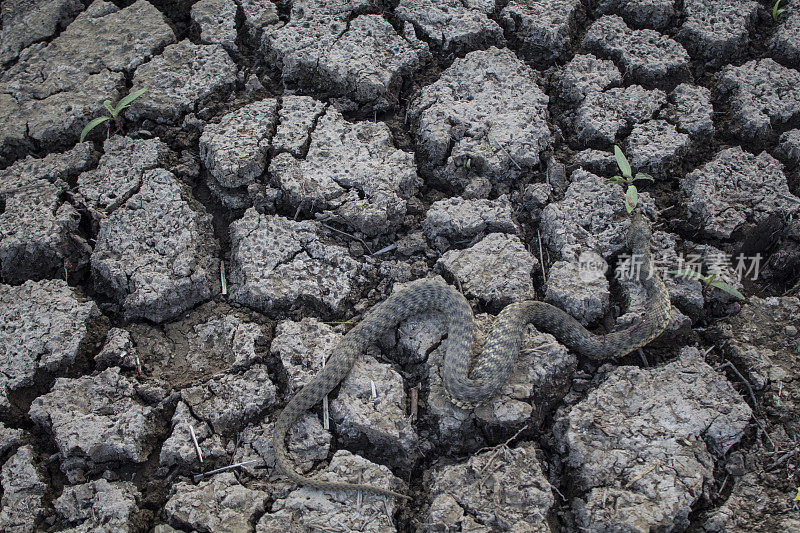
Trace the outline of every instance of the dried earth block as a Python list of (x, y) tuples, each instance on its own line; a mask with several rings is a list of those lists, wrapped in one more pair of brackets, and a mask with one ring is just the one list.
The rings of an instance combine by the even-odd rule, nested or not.
[(678, 360), (655, 369), (624, 366), (612, 371), (600, 385), (570, 411), (557, 427), (558, 437), (570, 470), (572, 505), (578, 527), (590, 531), (603, 531), (620, 526), (635, 529), (686, 528), (693, 504), (704, 495), (704, 488), (713, 475), (715, 457), (721, 458), (742, 436), (751, 416), (751, 410), (727, 380), (704, 362), (702, 352), (695, 348), (684, 348)]
[(144, 318), (157, 322), (171, 319), (217, 292), (218, 274), (217, 245), (213, 237), (210, 217), (191, 195), (191, 191), (168, 171), (158, 169), (145, 172), (140, 190), (102, 222), (91, 261), (98, 289), (114, 298), (122, 307), (127, 318)]
[(94, 341), (94, 329), (98, 327), (99, 309), (93, 301), (86, 301), (62, 280), (48, 280), (38, 282), (28, 281), (19, 286), (0, 285), (0, 369), (0, 406), (5, 414), (9, 414), (11, 403), (10, 397), (15, 391), (39, 385), (49, 377), (56, 376), (67, 371), (83, 357)]

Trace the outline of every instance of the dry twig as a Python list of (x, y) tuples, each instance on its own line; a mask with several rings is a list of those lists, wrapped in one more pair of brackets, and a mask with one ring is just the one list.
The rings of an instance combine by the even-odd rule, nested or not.
[(630, 480), (624, 487), (627, 490), (634, 484), (640, 480), (646, 475), (653, 471), (656, 468), (661, 465), (661, 461), (658, 460), (648, 468), (643, 471)]

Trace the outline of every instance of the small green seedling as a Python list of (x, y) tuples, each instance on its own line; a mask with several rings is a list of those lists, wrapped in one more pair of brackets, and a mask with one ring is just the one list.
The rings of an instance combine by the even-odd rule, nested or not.
[(90, 121), (82, 130), (79, 142), (83, 142), (88, 133), (97, 126), (102, 123), (113, 119), (119, 131), (124, 132), (123, 126), (119, 114), (125, 109), (130, 106), (132, 102), (141, 96), (148, 89), (144, 88), (129, 94), (120, 100), (115, 107), (112, 107), (110, 100), (105, 100), (103, 103), (109, 114), (110, 115), (98, 117)]
[(617, 183), (627, 185), (625, 197), (625, 203), (626, 209), (629, 214), (634, 210), (638, 202), (638, 191), (633, 182), (636, 180), (647, 180), (654, 181), (653, 177), (644, 173), (638, 173), (633, 177), (630, 164), (620, 148), (614, 144), (614, 152), (616, 161), (622, 175), (618, 175), (611, 178), (606, 178), (606, 183)]
[(777, 0), (773, 6), (771, 11), (772, 17), (776, 23), (777, 22), (778, 22), (781, 15), (786, 12), (786, 9), (780, 7), (781, 0)]
[(666, 272), (668, 274), (682, 276), (700, 280), (706, 287), (710, 286), (718, 288), (740, 300), (747, 300), (735, 287), (717, 279), (717, 274), (712, 273), (707, 276), (705, 276), (695, 271), (689, 270), (671, 270)]

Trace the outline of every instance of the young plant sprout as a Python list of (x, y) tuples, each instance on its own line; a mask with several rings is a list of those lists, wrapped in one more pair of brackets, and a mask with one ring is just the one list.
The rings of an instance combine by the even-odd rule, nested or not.
[(129, 94), (118, 102), (116, 106), (112, 107), (110, 100), (105, 100), (103, 103), (109, 115), (98, 117), (90, 121), (82, 130), (79, 142), (83, 142), (88, 133), (97, 126), (102, 123), (113, 119), (119, 132), (124, 132), (120, 114), (124, 109), (130, 106), (132, 102), (141, 96), (148, 89), (144, 88)]
[(693, 278), (701, 281), (706, 287), (710, 286), (718, 288), (740, 300), (746, 300), (746, 298), (734, 287), (722, 281), (717, 279), (717, 274), (713, 273), (705, 276), (695, 271), (689, 270), (672, 270), (665, 272), (668, 274)]
[(635, 180), (647, 180), (654, 181), (653, 177), (644, 173), (638, 173), (633, 177), (630, 164), (620, 148), (614, 144), (614, 152), (616, 161), (622, 175), (617, 175), (611, 178), (606, 179), (606, 183), (618, 183), (627, 186), (625, 197), (625, 203), (626, 209), (629, 214), (634, 210), (638, 202), (638, 191), (634, 183)]
[(782, 0), (777, 0), (773, 6), (771, 11), (772, 17), (775, 22), (779, 21), (780, 14), (781, 15), (786, 12), (786, 9), (780, 7), (781, 1)]

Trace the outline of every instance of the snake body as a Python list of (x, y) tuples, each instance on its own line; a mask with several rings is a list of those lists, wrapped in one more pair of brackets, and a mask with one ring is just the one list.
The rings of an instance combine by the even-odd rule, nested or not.
[(627, 243), (633, 257), (639, 261), (638, 277), (648, 293), (643, 317), (628, 328), (602, 335), (592, 334), (579, 322), (561, 309), (541, 301), (523, 301), (509, 305), (499, 314), (481, 355), (472, 367), (474, 318), (469, 304), (462, 294), (444, 283), (430, 280), (414, 282), (372, 309), (362, 321), (350, 330), (336, 347), (324, 368), (290, 400), (277, 419), (274, 430), (274, 448), (276, 464), (294, 483), (324, 490), (362, 490), (403, 498), (408, 496), (372, 485), (322, 481), (298, 474), (292, 467), (288, 458), (285, 440), (288, 430), (297, 418), (318, 403), (344, 379), (359, 356), (382, 335), (410, 316), (432, 309), (442, 312), (447, 321), (448, 333), (443, 371), (444, 384), (454, 404), (462, 408), (471, 408), (490, 398), (508, 379), (520, 349), (524, 326), (529, 323), (549, 332), (570, 349), (592, 360), (607, 360), (623, 356), (653, 340), (665, 329), (670, 317), (670, 298), (664, 283), (652, 267), (650, 253), (651, 234), (646, 219), (636, 210), (627, 235)]

